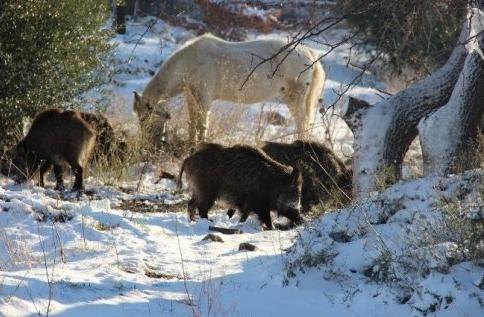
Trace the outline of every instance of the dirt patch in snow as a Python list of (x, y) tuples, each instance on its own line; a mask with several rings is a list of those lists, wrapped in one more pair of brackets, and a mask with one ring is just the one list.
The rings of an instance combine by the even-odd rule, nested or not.
[(115, 204), (111, 207), (113, 208), (123, 210), (128, 210), (132, 212), (146, 213), (163, 212), (161, 213), (176, 212), (180, 212), (185, 210), (185, 204), (184, 202), (173, 204), (167, 204), (161, 201), (143, 200), (138, 200), (122, 200), (121, 203)]

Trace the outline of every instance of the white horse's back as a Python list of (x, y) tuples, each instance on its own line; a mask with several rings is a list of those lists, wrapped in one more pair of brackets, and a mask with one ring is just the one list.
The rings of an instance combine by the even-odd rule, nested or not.
[[(214, 82), (220, 83), (215, 88), (214, 99), (226, 100), (243, 103), (255, 103), (279, 96), (281, 88), (287, 88), (287, 82), (302, 82), (310, 84), (312, 76), (312, 70), (304, 71), (315, 61), (308, 47), (299, 46), (287, 55), (288, 51), (280, 52), (287, 42), (279, 39), (271, 39), (242, 42), (228, 42), (215, 37), (206, 35), (199, 38), (184, 48), (193, 51), (191, 61), (198, 66), (196, 71), (197, 75)], [(274, 58), (260, 65), (254, 71), (252, 70), (264, 59)]]

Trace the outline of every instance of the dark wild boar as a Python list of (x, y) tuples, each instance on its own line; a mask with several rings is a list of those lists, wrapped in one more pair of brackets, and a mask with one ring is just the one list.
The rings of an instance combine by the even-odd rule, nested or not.
[(290, 144), (284, 143), (266, 142), (261, 149), (269, 156), (276, 161), (289, 166), (298, 167), (302, 174), (303, 179), (301, 199), (302, 211), (306, 212), (314, 205), (327, 200), (333, 195), (339, 195), (343, 200), (351, 194), (352, 175), (351, 170), (347, 169), (342, 161), (329, 149), (318, 142), (314, 142), (297, 140)]
[(94, 162), (98, 162), (105, 158), (111, 163), (114, 157), (123, 160), (124, 157), (127, 150), (127, 144), (116, 136), (113, 128), (106, 117), (99, 113), (79, 112), (81, 118), (87, 122), (96, 133), (96, 144), (94, 150), (93, 158)]
[(68, 163), (73, 171), (75, 180), (72, 191), (79, 191), (83, 189), (83, 171), (94, 149), (96, 137), (96, 133), (87, 122), (83, 120), (79, 112), (67, 110), (51, 109), (38, 114), (34, 120), (30, 129), (27, 134), (16, 146), (13, 153), (12, 166), (13, 178), (18, 182), (22, 182), (28, 180), (39, 171), (39, 185), (44, 187), (44, 175), (50, 168), (53, 164), (56, 181), (56, 185), (55, 189), (60, 190), (64, 189), (63, 178), (63, 163)]
[(267, 229), (273, 229), (270, 213), (271, 209), (277, 211), (279, 215), (287, 217), (292, 223), (299, 224), (302, 220), (299, 213), (302, 178), (298, 169), (283, 165), (273, 160), (260, 150), (249, 146), (239, 145), (227, 147), (211, 143), (205, 143), (198, 146), (194, 154), (184, 160), (179, 176), (180, 185), (183, 172), (185, 172), (188, 188), (192, 196), (188, 204), (188, 211), (190, 219), (194, 219), (196, 208), (201, 218), (207, 218), (209, 210), (217, 199), (224, 201), (230, 206), (239, 209), (245, 216), (254, 211)]

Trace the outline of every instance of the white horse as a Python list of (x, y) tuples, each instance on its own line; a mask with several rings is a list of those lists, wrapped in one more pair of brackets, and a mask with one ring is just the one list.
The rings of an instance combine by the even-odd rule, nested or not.
[[(325, 78), (324, 69), (318, 61), (317, 51), (301, 44), (277, 54), (288, 42), (276, 39), (267, 39), (244, 42), (229, 42), (208, 34), (191, 40), (171, 55), (162, 65), (157, 73), (147, 85), (141, 96), (134, 91), (134, 109), (137, 113), (142, 127), (150, 121), (162, 120), (166, 115), (163, 104), (171, 97), (184, 94), (188, 109), (190, 122), (189, 137), (192, 143), (205, 140), (210, 107), (213, 100), (224, 100), (239, 103), (248, 104), (278, 98), (287, 105), (295, 121), (299, 138), (304, 138), (314, 123), (315, 109), (324, 86)], [(272, 57), (272, 59), (256, 67), (262, 60)]]

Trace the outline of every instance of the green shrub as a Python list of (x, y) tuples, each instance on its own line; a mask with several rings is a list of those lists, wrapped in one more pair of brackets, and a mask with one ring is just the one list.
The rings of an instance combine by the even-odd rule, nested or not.
[(18, 136), (23, 116), (32, 116), (39, 111), (47, 108), (63, 106), (68, 107), (74, 106), (75, 100), (82, 93), (100, 83), (104, 76), (102, 62), (109, 51), (108, 32), (104, 27), (109, 13), (107, 0), (2, 0), (0, 6), (0, 149), (11, 146)]
[(337, 7), (345, 14), (349, 15), (348, 21), (356, 32), (360, 32), (366, 44), (372, 44), (367, 47), (371, 53), (379, 52), (384, 53), (392, 70), (400, 72), (407, 66), (422, 74), (431, 71), (443, 63), (448, 57), (453, 48), (465, 17), (467, 0), (403, 0), (399, 1), (377, 0), (337, 0)]

